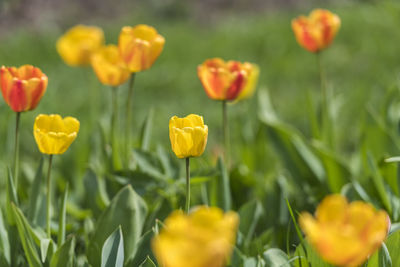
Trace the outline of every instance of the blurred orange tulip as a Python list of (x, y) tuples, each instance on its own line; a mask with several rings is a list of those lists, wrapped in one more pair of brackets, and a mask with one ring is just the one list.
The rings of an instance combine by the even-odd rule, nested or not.
[(327, 10), (321, 9), (314, 9), (308, 17), (304, 16), (300, 16), (292, 20), (292, 28), (295, 34), (296, 40), (302, 47), (311, 52), (318, 52), (325, 48), (329, 46), (335, 37), (338, 30), (339, 30), (341, 22), (339, 17)]
[(326, 262), (339, 266), (352, 267), (361, 265), (371, 255), (379, 248), (386, 237), (390, 226), (390, 219), (385, 211), (376, 211), (372, 205), (359, 201), (348, 203), (346, 199), (340, 195), (330, 195), (323, 200), (317, 208), (315, 218), (307, 212), (300, 215), (299, 222), (309, 241)]
[(211, 58), (213, 59), (208, 59), (202, 64), (198, 66), (198, 76), (209, 98), (216, 100), (231, 100), (246, 98), (253, 94), (258, 77), (259, 71), (258, 66), (247, 62), (243, 63), (236, 61), (228, 61), (226, 62), (220, 58)]
[(121, 56), (127, 65), (129, 70), (132, 72), (139, 72), (147, 69), (151, 67), (154, 63), (161, 53), (163, 49), (165, 41), (164, 37), (159, 34), (156, 29), (150, 26), (141, 24), (134, 27), (127, 26), (123, 27), (119, 36), (119, 44), (118, 44)]
[(21, 112), (35, 109), (45, 92), (48, 84), (48, 78), (40, 69), (30, 65), (24, 65), (18, 68), (14, 67), (6, 67), (2, 66), (0, 70), (0, 77), (2, 94), (6, 102), (14, 112)]
[(113, 45), (109, 45), (103, 47), (93, 54), (92, 59), (92, 66), (100, 82), (106, 85), (114, 86), (118, 86), (124, 83), (130, 76), (130, 72), (121, 58), (117, 46)]
[(102, 29), (94, 26), (77, 25), (68, 30), (65, 34), (58, 39), (56, 46), (57, 50), (59, 54), (66, 64), (73, 66), (80, 66), (89, 65), (91, 62), (91, 57), (93, 53), (103, 45), (104, 41), (104, 35)]

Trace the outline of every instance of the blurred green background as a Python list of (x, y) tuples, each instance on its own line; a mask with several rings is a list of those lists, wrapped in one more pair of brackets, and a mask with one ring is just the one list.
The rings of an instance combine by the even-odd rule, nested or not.
[[(73, 193), (70, 201), (78, 206), (83, 202), (85, 191), (83, 184), (84, 176), (88, 167), (100, 169), (102, 162), (99, 158), (102, 128), (107, 129), (110, 115), (110, 89), (100, 84), (91, 68), (73, 68), (64, 64), (55, 50), (56, 40), (69, 28), (77, 24), (96, 25), (103, 28), (107, 43), (117, 43), (119, 31), (125, 25), (147, 24), (155, 27), (166, 40), (163, 52), (151, 69), (137, 74), (134, 91), (132, 132), (135, 142), (139, 146), (141, 128), (150, 109), (154, 110), (150, 147), (151, 152), (160, 146), (171, 156), (168, 134), (168, 120), (173, 115), (184, 116), (191, 113), (202, 114), (209, 129), (209, 141), (204, 156), (192, 161), (194, 176), (206, 176), (215, 165), (221, 141), (221, 104), (208, 99), (197, 76), (197, 66), (207, 58), (216, 57), (256, 63), (261, 68), (257, 91), (265, 93), (229, 106), (233, 166), (231, 172), (232, 208), (237, 210), (246, 202), (256, 200), (263, 203), (264, 216), (258, 224), (256, 232), (261, 233), (266, 229), (279, 229), (270, 245), (284, 247), (287, 242), (285, 234), (295, 230), (286, 230), (289, 220), (285, 198), (295, 202), (295, 210), (312, 209), (325, 194), (333, 191), (317, 184), (308, 176), (308, 172), (297, 172), (287, 166), (287, 159), (279, 154), (279, 148), (291, 159), (295, 158), (271, 136), (277, 133), (275, 128), (259, 118), (259, 113), (268, 110), (259, 106), (259, 101), (264, 102), (267, 90), (280, 122), (298, 129), (290, 132), (300, 136), (307, 146), (316, 148), (310, 129), (310, 100), (314, 107), (318, 107), (320, 91), (316, 56), (304, 50), (296, 43), (291, 27), (291, 20), (301, 14), (307, 14), (315, 7), (326, 8), (340, 16), (342, 24), (338, 34), (332, 45), (322, 53), (322, 63), (326, 73), (331, 104), (336, 148), (328, 153), (339, 168), (332, 173), (339, 180), (368, 184), (371, 174), (365, 166), (368, 151), (376, 161), (400, 154), (398, 127), (400, 115), (399, 75), (400, 5), (394, 1), (181, 1), (150, 1), (143, 3), (132, 1), (4, 1), (0, 1), (0, 64), (8, 66), (30, 64), (40, 67), (49, 77), (49, 86), (39, 106), (34, 111), (23, 113), (21, 131), (21, 158), (24, 180), (29, 186), (41, 156), (35, 144), (32, 132), (34, 119), (39, 113), (56, 113), (74, 116), (81, 121), (81, 129), (77, 139), (65, 154), (55, 158), (54, 176), (61, 191), (66, 181), (70, 182)], [(0, 106), (0, 151), (1, 171), (12, 162), (15, 115), (2, 100)], [(368, 199), (379, 207), (387, 207), (382, 192), (375, 192), (373, 188), (365, 188)], [(127, 84), (119, 88), (119, 103), (125, 104)], [(202, 195), (195, 190), (193, 204), (202, 204)], [(22, 199), (27, 199), (28, 186), (19, 193)], [(359, 191), (355, 190), (354, 198), (367, 198)], [(318, 157), (325, 163), (322, 150), (318, 150)], [(294, 160), (296, 166), (304, 166), (304, 161)], [(123, 107), (120, 108), (120, 123), (124, 119)], [(111, 198), (115, 192), (108, 188)], [(392, 214), (396, 222), (400, 216)], [(4, 187), (5, 180), (0, 178), (0, 182)]]

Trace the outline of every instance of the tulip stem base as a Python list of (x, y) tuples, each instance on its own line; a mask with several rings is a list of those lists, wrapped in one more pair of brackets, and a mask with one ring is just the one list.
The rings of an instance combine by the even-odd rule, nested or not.
[(226, 166), (229, 167), (230, 163), (230, 151), (229, 132), (228, 115), (227, 106), (227, 102), (228, 101), (224, 100), (222, 102), (222, 109), (223, 129), (223, 133), (224, 153), (224, 157)]
[(323, 140), (325, 141), (329, 148), (333, 148), (333, 129), (330, 127), (332, 126), (329, 113), (329, 105), (327, 88), (325, 74), (322, 64), (321, 54), (320, 52), (316, 54), (319, 73), (321, 93), (321, 131)]
[(126, 164), (128, 167), (129, 163), (129, 159), (130, 143), (130, 134), (132, 118), (131, 117), (131, 110), (134, 87), (134, 85), (136, 73), (132, 73), (131, 76), (129, 83), (128, 93), (126, 105), (126, 110), (125, 135), (125, 158)]
[(47, 230), (47, 237), (50, 238), (51, 238), (51, 169), (53, 156), (51, 153), (49, 156), (48, 168), (47, 179), (47, 204), (46, 202), (47, 208), (46, 222)]
[(185, 157), (186, 165), (186, 212), (188, 215), (190, 208), (190, 159), (188, 156), (186, 159)]
[(19, 130), (20, 118), (21, 112), (16, 112), (16, 119), (15, 138), (14, 157), (14, 183), (16, 190), (18, 190), (19, 166)]

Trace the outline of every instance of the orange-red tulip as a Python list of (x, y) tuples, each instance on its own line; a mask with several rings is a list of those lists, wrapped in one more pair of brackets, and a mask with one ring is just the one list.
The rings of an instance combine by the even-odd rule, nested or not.
[(296, 40), (302, 47), (311, 52), (318, 52), (325, 48), (329, 46), (335, 37), (340, 27), (341, 22), (339, 17), (327, 10), (321, 9), (314, 9), (308, 17), (304, 16), (300, 16), (292, 20), (292, 28), (295, 34)]
[(309, 241), (324, 260), (336, 266), (354, 267), (359, 266), (380, 247), (387, 235), (390, 224), (389, 218), (386, 212), (382, 210), (378, 211), (371, 205), (361, 201), (347, 202), (346, 198), (340, 195), (329, 195), (320, 204), (317, 209), (315, 218), (311, 215), (307, 213), (300, 214), (299, 222)]
[(235, 100), (239, 95), (241, 99), (249, 96), (253, 93), (257, 78), (258, 78), (258, 67), (255, 65), (247, 62), (243, 63), (236, 61), (228, 61), (226, 62), (220, 58), (214, 58), (206, 60), (203, 64), (198, 66), (198, 76), (209, 98), (216, 100)]
[(48, 78), (40, 69), (30, 65), (24, 65), (18, 68), (14, 67), (6, 67), (2, 66), (0, 70), (0, 79), (3, 98), (13, 111), (20, 112), (31, 110), (36, 107), (44, 94), (46, 90), (48, 82)]
[(129, 27), (127, 26), (123, 27), (119, 36), (119, 44), (118, 44), (120, 52), (122, 58), (125, 62), (131, 72), (137, 72), (145, 70), (151, 67), (161, 53), (163, 49), (165, 41), (164, 37), (159, 34), (156, 29), (150, 26), (141, 24), (134, 27)]

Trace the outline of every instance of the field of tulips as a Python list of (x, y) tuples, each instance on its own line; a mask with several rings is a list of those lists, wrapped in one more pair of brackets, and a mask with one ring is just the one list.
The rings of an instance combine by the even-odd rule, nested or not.
[(400, 4), (386, 1), (364, 3), (349, 1), (318, 7), (313, 5), (247, 14), (227, 13), (217, 20), (201, 22), (187, 18), (166, 19), (151, 12), (135, 12), (115, 20), (90, 19), (84, 22), (73, 20), (67, 25), (34, 29), (16, 26), (11, 32), (5, 31), (0, 44), (0, 85), (3, 98), (0, 102), (0, 250), (0, 267), (68, 267), (77, 266), (108, 267), (340, 267), (400, 267), (400, 57), (398, 57)]

